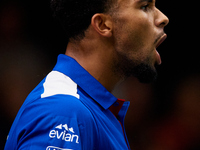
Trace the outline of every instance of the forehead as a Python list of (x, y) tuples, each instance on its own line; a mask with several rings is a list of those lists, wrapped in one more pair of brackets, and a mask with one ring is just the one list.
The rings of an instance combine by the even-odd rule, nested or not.
[(119, 3), (127, 3), (128, 2), (135, 3), (148, 2), (154, 2), (156, 0), (118, 0)]

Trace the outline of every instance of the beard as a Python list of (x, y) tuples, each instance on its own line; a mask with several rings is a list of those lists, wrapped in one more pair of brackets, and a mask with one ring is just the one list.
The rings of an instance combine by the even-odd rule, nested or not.
[(149, 59), (143, 62), (134, 61), (129, 58), (126, 56), (122, 54), (120, 55), (119, 53), (118, 57), (117, 62), (115, 62), (114, 66), (115, 73), (119, 74), (122, 77), (120, 78), (126, 79), (126, 78), (134, 76), (135, 77), (142, 83), (149, 83), (155, 81), (157, 78), (157, 72), (154, 66), (151, 66), (149, 62), (150, 62)]

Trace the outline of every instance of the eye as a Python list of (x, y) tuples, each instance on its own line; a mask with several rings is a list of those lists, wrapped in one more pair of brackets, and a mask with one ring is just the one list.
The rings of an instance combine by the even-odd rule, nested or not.
[(144, 11), (147, 11), (149, 6), (149, 4), (147, 4), (143, 6), (140, 8)]

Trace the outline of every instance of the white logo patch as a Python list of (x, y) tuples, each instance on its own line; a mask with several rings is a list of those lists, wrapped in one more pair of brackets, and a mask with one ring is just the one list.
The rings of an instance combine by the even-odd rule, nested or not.
[(78, 144), (79, 144), (79, 136), (75, 134), (73, 127), (69, 128), (67, 124), (61, 124), (57, 126), (56, 125), (55, 129), (50, 131), (49, 133), (49, 137), (53, 139), (56, 138), (59, 140), (62, 140), (68, 142), (74, 142)]
[(41, 96), (41, 98), (44, 98), (60, 94), (66, 95), (70, 95), (75, 97), (79, 99), (80, 97), (80, 96), (77, 92), (77, 85), (72, 79), (60, 72), (56, 71), (51, 71), (47, 76), (44, 83), (43, 84), (44, 92)]

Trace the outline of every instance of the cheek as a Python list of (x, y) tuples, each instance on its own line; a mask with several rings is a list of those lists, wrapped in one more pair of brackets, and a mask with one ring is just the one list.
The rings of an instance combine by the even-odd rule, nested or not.
[(152, 35), (153, 34), (149, 32), (151, 31), (150, 28), (143, 22), (136, 22), (138, 23), (130, 22), (132, 23), (122, 25), (117, 28), (116, 28), (115, 32), (116, 30), (115, 38), (117, 42), (117, 45), (121, 47), (121, 50), (126, 52), (127, 53), (132, 53), (132, 55), (135, 54), (140, 53), (144, 53), (146, 49), (150, 47), (151, 40), (152, 42), (152, 37), (148, 35)]
[(131, 30), (127, 31), (128, 38), (130, 43), (132, 43), (133, 48), (134, 52), (138, 53), (141, 57), (142, 55), (144, 59), (152, 54), (154, 50), (154, 42), (155, 40), (154, 35), (155, 35), (153, 26), (150, 20), (148, 19), (138, 19), (136, 22), (136, 19), (134, 23), (134, 20), (131, 27)]
[(139, 15), (131, 16), (131, 15), (126, 18), (125, 17), (119, 20), (116, 23), (113, 30), (114, 36), (116, 43), (116, 47), (117, 51), (122, 51), (120, 52), (124, 53), (132, 59), (136, 59), (139, 60), (144, 61), (149, 58), (153, 50), (153, 40), (154, 30), (153, 25), (151, 20), (147, 18), (139, 16)]

